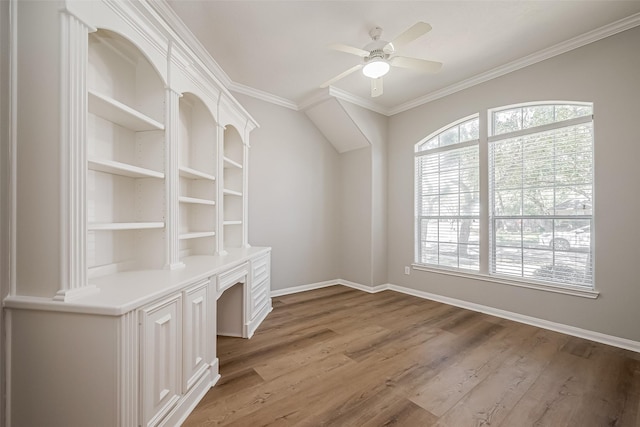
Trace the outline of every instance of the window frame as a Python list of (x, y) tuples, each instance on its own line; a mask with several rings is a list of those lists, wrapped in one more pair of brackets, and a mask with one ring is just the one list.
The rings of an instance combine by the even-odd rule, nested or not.
[[(481, 281), (589, 298), (597, 298), (599, 294), (595, 280), (595, 212), (593, 208), (595, 204), (595, 134), (592, 138), (591, 149), (592, 153), (591, 176), (592, 205), (590, 219), (592, 228), (590, 245), (592, 281), (588, 286), (531, 279), (533, 278), (497, 274), (490, 271), (493, 246), (489, 240), (493, 238), (490, 234), (491, 213), (489, 211), (490, 194), (489, 181), (491, 172), (489, 162), (489, 144), (498, 140), (534, 134), (584, 123), (591, 123), (593, 131), (595, 124), (593, 102), (559, 101), (551, 101), (547, 100), (506, 105), (487, 109), (484, 122), (481, 112), (463, 117), (448, 124), (431, 133), (414, 145), (414, 252), (412, 266), (414, 270), (472, 279)], [(421, 243), (418, 210), (418, 168), (416, 159), (424, 150), (419, 151), (419, 146), (445, 131), (475, 117), (480, 117), (478, 140), (480, 154), (478, 161), (480, 188), (479, 200), (480, 206), (480, 266), (479, 271), (421, 263), (419, 247)], [(494, 135), (493, 113), (505, 110), (546, 105), (553, 106), (566, 105), (591, 107), (591, 114), (548, 123), (542, 125)]]

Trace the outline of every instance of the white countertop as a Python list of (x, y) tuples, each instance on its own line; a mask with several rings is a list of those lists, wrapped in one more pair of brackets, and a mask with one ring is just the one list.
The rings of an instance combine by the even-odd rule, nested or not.
[(123, 272), (89, 280), (89, 284), (97, 287), (97, 292), (69, 301), (57, 301), (50, 298), (27, 296), (8, 296), (4, 301), (4, 307), (12, 309), (28, 309), (119, 316), (136, 309), (148, 303), (180, 290), (191, 284), (204, 280), (253, 258), (269, 252), (271, 248), (265, 247), (253, 247), (229, 250), (227, 255), (219, 256), (195, 256), (187, 257), (182, 260), (185, 266), (175, 270), (142, 270)]

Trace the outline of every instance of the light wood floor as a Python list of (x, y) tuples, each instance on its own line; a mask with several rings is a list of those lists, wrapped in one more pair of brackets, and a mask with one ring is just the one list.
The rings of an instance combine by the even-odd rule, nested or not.
[(212, 388), (187, 420), (184, 426), (391, 426), (513, 426), (640, 427), (640, 354), (458, 308), (389, 291), (371, 294), (340, 286), (333, 287), (275, 298), (273, 311), (250, 340), (219, 337), (218, 346), (222, 379)]

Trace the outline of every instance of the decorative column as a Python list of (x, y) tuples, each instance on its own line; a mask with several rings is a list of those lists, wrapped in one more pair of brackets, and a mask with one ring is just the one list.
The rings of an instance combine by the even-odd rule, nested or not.
[(245, 126), (243, 138), (243, 168), (242, 175), (243, 173), (242, 206), (242, 247), (249, 248), (250, 246), (248, 242), (248, 199), (249, 191), (248, 193), (249, 155), (250, 146), (249, 141), (249, 134), (252, 129), (249, 119), (247, 119)]
[(179, 145), (180, 113), (179, 109), (181, 94), (172, 88), (172, 61), (174, 57), (174, 48), (173, 41), (169, 41), (168, 49), (167, 74), (167, 82), (165, 102), (165, 202), (165, 268), (171, 270), (184, 267), (184, 263), (180, 259), (180, 251), (179, 226), (180, 222), (179, 195)]
[(98, 291), (97, 287), (88, 285), (86, 263), (86, 232), (87, 228), (86, 205), (86, 173), (87, 161), (86, 148), (87, 96), (86, 73), (88, 57), (88, 34), (97, 30), (67, 11), (61, 12), (61, 66), (60, 97), (60, 146), (61, 150), (60, 167), (61, 210), (60, 239), (61, 288), (54, 297), (54, 300), (67, 301)]
[(179, 100), (182, 95), (169, 87), (167, 88), (165, 116), (165, 187), (166, 211), (165, 218), (166, 240), (166, 267), (171, 270), (184, 267), (184, 263), (180, 262), (179, 245), (179, 215), (180, 213), (179, 206)]
[[(217, 154), (217, 195), (216, 199), (217, 213), (216, 223), (217, 221), (216, 255), (226, 255), (227, 253), (224, 243), (224, 191), (224, 142), (225, 127), (217, 123)], [(218, 114), (218, 118), (220, 118), (220, 114)]]

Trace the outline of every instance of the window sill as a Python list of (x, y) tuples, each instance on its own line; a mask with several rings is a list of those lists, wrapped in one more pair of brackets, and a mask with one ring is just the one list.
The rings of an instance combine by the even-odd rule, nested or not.
[(412, 269), (414, 270), (460, 277), (488, 282), (537, 290), (575, 296), (592, 299), (596, 299), (599, 295), (599, 291), (588, 289), (584, 289), (577, 287), (572, 287), (556, 286), (549, 284), (538, 282), (513, 279), (502, 276), (494, 276), (478, 273), (469, 273), (462, 271), (431, 267), (420, 264), (412, 264)]

